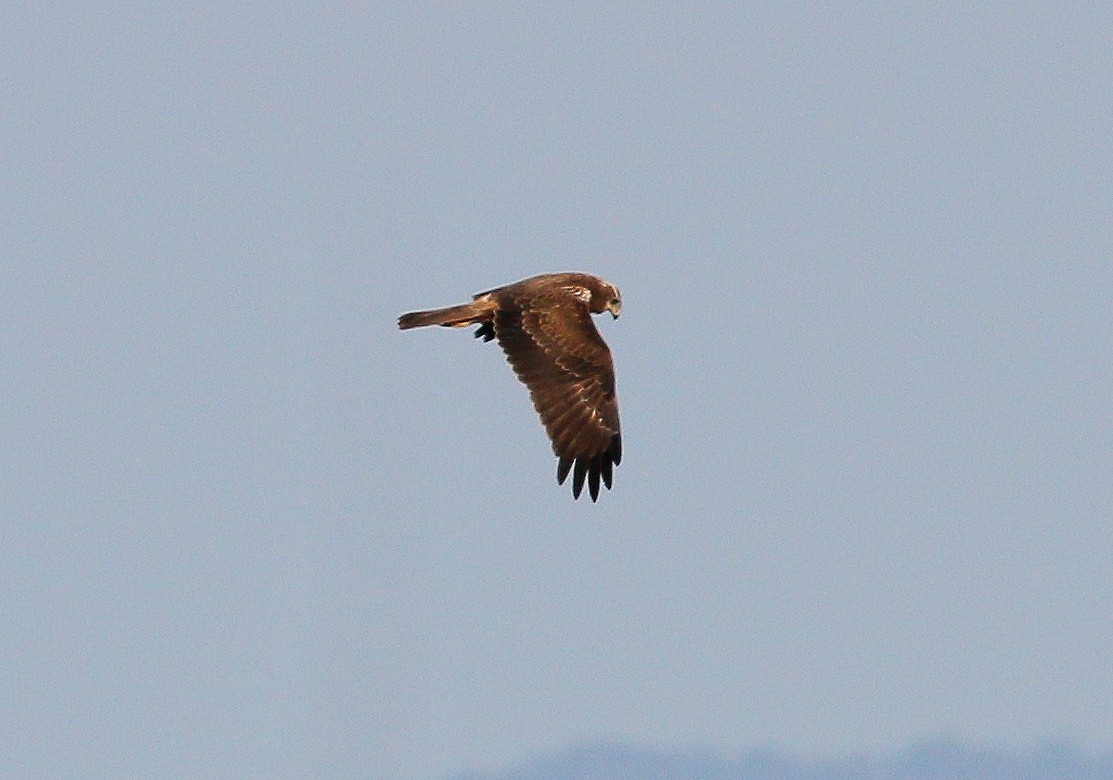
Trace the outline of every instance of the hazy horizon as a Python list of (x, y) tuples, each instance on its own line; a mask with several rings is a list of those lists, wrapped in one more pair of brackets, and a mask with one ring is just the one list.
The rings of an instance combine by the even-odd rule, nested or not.
[(965, 745), (953, 739), (942, 737), (876, 755), (855, 754), (835, 757), (802, 757), (769, 748), (745, 751), (730, 755), (716, 751), (695, 749), (651, 749), (614, 745), (599, 745), (565, 750), (494, 772), (467, 772), (454, 774), (444, 780), (688, 780), (693, 777), (702, 780), (958, 780), (1101, 780), (1113, 777), (1113, 751), (1097, 756), (1059, 742), (1017, 747)]

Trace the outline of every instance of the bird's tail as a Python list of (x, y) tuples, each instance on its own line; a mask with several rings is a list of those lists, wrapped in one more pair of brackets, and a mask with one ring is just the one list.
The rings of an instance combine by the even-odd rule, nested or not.
[(440, 325), (448, 327), (463, 327), (490, 321), (497, 305), (489, 299), (478, 299), (469, 303), (438, 309), (414, 312), (403, 314), (398, 320), (399, 328), (404, 330), (419, 327), (433, 325)]

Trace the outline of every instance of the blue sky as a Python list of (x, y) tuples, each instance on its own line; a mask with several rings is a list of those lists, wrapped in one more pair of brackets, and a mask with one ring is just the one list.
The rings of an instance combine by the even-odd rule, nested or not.
[[(7, 659), (0, 766), (15, 776), (310, 775), (428, 780), (596, 742), (741, 750), (767, 745), (810, 757), (889, 749), (940, 734), (1004, 745), (1058, 738), (1096, 751), (1113, 749), (1113, 605), (1111, 308), (1113, 240), (1112, 12), (1103, 4), (865, 5), (381, 5), (255, 4), (12, 6), (0, 18), (3, 79), (0, 344), (6, 465), (0, 473), (0, 648)], [(571, 501), (528, 400), (496, 348), (449, 329), (398, 333), (394, 318), (542, 271), (590, 270), (622, 287), (623, 318), (598, 322), (616, 357), (626, 457), (599, 504)]]

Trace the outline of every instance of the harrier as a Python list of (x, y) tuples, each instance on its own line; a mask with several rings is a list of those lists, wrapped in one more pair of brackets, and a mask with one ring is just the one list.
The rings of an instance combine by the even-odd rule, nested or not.
[(429, 325), (454, 327), (479, 326), (474, 335), (486, 342), (496, 338), (518, 378), (526, 385), (558, 458), (557, 481), (562, 485), (571, 471), (573, 496), (578, 499), (586, 480), (593, 503), (599, 496), (600, 480), (610, 490), (613, 468), (621, 461), (621, 439), (613, 365), (610, 353), (590, 315), (609, 311), (616, 320), (621, 310), (621, 295), (615, 286), (595, 276), (581, 273), (544, 274), (474, 295), (472, 302), (440, 309), (403, 314), (397, 322), (402, 330)]

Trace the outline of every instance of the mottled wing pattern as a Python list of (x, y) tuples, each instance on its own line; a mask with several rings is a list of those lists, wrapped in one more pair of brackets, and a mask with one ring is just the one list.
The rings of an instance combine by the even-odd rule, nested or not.
[(610, 489), (613, 469), (621, 460), (621, 440), (613, 365), (610, 352), (595, 326), (580, 288), (559, 287), (521, 296), (509, 307), (503, 306), (494, 314), (494, 332), (515, 373), (528, 388), (534, 405), (542, 420), (559, 460), (557, 478), (562, 485), (571, 470), (573, 476), (573, 495), (578, 498), (586, 479), (593, 502), (598, 497), (600, 481)]

